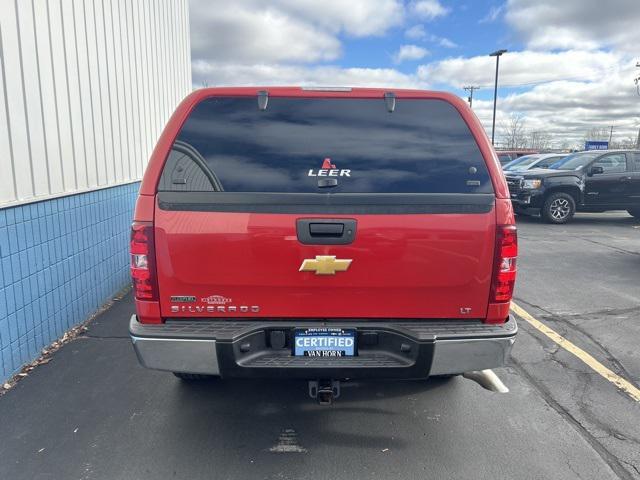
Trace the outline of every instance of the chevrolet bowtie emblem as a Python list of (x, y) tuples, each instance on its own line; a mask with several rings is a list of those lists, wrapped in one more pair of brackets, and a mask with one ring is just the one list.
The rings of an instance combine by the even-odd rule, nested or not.
[(300, 267), (299, 271), (303, 272), (315, 272), (316, 275), (333, 275), (337, 272), (347, 271), (352, 261), (351, 259), (336, 259), (337, 256), (319, 255), (312, 259), (304, 259)]

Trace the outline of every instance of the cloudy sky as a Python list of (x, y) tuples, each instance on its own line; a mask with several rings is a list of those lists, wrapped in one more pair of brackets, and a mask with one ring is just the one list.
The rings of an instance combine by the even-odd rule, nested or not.
[(501, 58), (498, 125), (503, 125), (511, 114), (523, 115), (527, 129), (552, 133), (556, 147), (579, 142), (589, 129), (614, 126), (614, 140), (635, 137), (640, 126), (640, 101), (633, 79), (640, 75), (636, 62), (640, 61), (640, 0), (385, 0), (190, 0), (193, 86), (252, 85), (326, 85), (403, 87), (448, 90), (466, 98), (463, 86), (471, 84), (482, 88), (474, 94), (474, 111), (490, 131), (495, 59), (486, 55), (501, 47), (510, 51)]

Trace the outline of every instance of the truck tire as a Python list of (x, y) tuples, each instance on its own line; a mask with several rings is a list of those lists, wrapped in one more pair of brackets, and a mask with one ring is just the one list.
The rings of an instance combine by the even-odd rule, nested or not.
[(574, 198), (570, 194), (563, 192), (556, 192), (548, 196), (545, 201), (541, 210), (541, 216), (546, 222), (554, 224), (564, 224), (571, 220), (575, 213), (576, 205)]
[(629, 209), (627, 210), (629, 214), (637, 219), (640, 219), (640, 206), (639, 208), (635, 208)]
[(174, 375), (184, 381), (190, 381), (188, 382), (207, 380), (211, 379), (216, 377), (211, 375), (199, 374), (179, 372), (173, 372)]

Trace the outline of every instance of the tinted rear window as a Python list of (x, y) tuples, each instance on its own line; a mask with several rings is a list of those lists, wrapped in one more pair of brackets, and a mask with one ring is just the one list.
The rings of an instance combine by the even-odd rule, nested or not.
[(183, 126), (168, 158), (159, 187), (160, 191), (292, 192), (299, 193), (491, 193), (493, 189), (484, 160), (469, 129), (455, 108), (446, 102), (438, 100), (397, 100), (395, 111), (389, 114), (382, 99), (269, 98), (267, 110), (258, 110), (256, 97), (242, 98), (209, 98), (197, 105)]

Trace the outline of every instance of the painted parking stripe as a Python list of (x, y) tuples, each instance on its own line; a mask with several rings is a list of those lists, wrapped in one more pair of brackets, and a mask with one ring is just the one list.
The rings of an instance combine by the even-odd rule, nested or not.
[(536, 319), (518, 305), (512, 302), (511, 309), (514, 313), (563, 348), (574, 355), (596, 372), (623, 391), (636, 401), (640, 403), (640, 390), (630, 382), (621, 377), (606, 367), (592, 356), (540, 321)]

